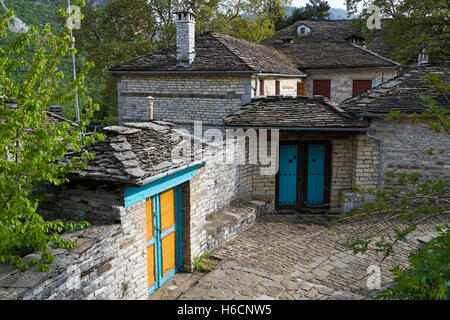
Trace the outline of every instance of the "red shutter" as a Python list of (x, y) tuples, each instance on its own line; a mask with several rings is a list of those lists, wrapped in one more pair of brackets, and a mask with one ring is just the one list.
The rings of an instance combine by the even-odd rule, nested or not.
[(328, 98), (329, 100), (330, 98), (331, 94), (331, 80), (314, 80), (313, 83), (313, 95), (320, 95)]
[(259, 94), (260, 96), (264, 96), (264, 80), (260, 79), (262, 80), (259, 80)]
[(372, 80), (353, 80), (353, 87), (352, 96), (354, 97), (372, 88)]
[(276, 80), (275, 83), (275, 95), (278, 96), (280, 95), (280, 81)]

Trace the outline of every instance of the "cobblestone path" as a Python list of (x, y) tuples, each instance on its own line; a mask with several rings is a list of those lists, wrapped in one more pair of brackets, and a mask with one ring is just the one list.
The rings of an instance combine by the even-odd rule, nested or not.
[(389, 270), (393, 264), (406, 264), (409, 251), (419, 246), (418, 237), (434, 233), (434, 227), (447, 219), (429, 221), (417, 229), (409, 238), (409, 242), (396, 245), (397, 256), (387, 258), (381, 263), (382, 257), (374, 252), (356, 256), (341, 245), (354, 236), (366, 234), (367, 230), (383, 232), (402, 225), (401, 221), (381, 223), (375, 227), (368, 223), (356, 223), (344, 225), (331, 226), (331, 217), (324, 215), (266, 215), (257, 219), (255, 223), (239, 234), (213, 250), (211, 255), (221, 260), (213, 271), (201, 277), (196, 278), (191, 284), (189, 289), (181, 293), (176, 285), (171, 285), (171, 291), (163, 288), (159, 298), (196, 299), (366, 299), (375, 296), (376, 290), (367, 289), (367, 268), (372, 265), (380, 266), (382, 287), (391, 281)]

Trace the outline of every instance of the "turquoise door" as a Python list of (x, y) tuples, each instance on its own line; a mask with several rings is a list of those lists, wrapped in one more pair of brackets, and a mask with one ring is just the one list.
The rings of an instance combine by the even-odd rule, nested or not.
[(307, 188), (307, 203), (314, 205), (318, 205), (323, 204), (324, 200), (324, 185), (325, 163), (325, 145), (318, 145), (311, 144), (308, 149), (308, 153)]
[(297, 165), (298, 149), (297, 145), (281, 145), (279, 157), (280, 157), (279, 178), (279, 188), (278, 201), (280, 205), (295, 205), (297, 202)]

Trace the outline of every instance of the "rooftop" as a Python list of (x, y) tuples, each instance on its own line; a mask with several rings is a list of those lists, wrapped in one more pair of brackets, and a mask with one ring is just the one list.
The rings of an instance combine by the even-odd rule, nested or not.
[(346, 128), (364, 128), (368, 126), (367, 122), (360, 121), (349, 112), (342, 109), (336, 104), (320, 96), (312, 97), (269, 97), (253, 99), (249, 104), (243, 106), (241, 109), (224, 119), (225, 126), (240, 127), (249, 127), (292, 128), (305, 129), (320, 128), (324, 130), (328, 130)]
[(110, 72), (193, 72), (223, 71), (230, 72), (258, 72), (297, 75), (304, 75), (289, 59), (281, 53), (270, 47), (261, 45), (253, 42), (236, 38), (216, 32), (208, 32), (196, 37), (195, 44), (195, 49), (196, 55), (192, 64), (187, 67), (176, 65), (176, 47), (172, 47), (125, 62), (110, 68)]
[(449, 105), (444, 96), (431, 89), (429, 85), (425, 84), (425, 76), (430, 73), (440, 73), (444, 74), (444, 81), (448, 83), (450, 79), (449, 70), (450, 62), (445, 63), (426, 65), (416, 67), (409, 71), (353, 98), (347, 99), (343, 104), (344, 109), (358, 114), (373, 115), (384, 115), (394, 111), (398, 111), (410, 114), (423, 112), (427, 107), (422, 102), (420, 96), (426, 96), (434, 97), (439, 104), (443, 106)]
[[(126, 183), (132, 185), (141, 185), (146, 178), (173, 173), (185, 169), (202, 161), (196, 161), (192, 151), (190, 158), (179, 156), (172, 157), (172, 152), (177, 148), (182, 149), (189, 140), (183, 139), (184, 133), (172, 128), (171, 124), (157, 121), (141, 123), (126, 123), (122, 126), (112, 126), (104, 128), (107, 138), (103, 141), (98, 141), (93, 145), (88, 147), (88, 151), (95, 154), (95, 159), (88, 161), (88, 170), (77, 170), (71, 173), (79, 178)], [(195, 139), (189, 135), (192, 144)]]

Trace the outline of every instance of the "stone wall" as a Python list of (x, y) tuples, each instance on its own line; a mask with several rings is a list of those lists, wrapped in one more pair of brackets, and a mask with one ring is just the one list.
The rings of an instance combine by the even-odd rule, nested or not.
[[(145, 205), (139, 203), (120, 211), (121, 224), (95, 226), (81, 231), (65, 234), (64, 237), (78, 243), (78, 248), (69, 250), (54, 248), (50, 251), (56, 257), (48, 272), (36, 272), (31, 269), (27, 271), (20, 271), (4, 264), (0, 264), (0, 299), (17, 299), (45, 299), (71, 300), (90, 299), (145, 299), (147, 295), (147, 274), (145, 242)], [(35, 255), (28, 255), (27, 260), (36, 259)]]
[(209, 124), (222, 125), (222, 121), (226, 116), (239, 109), (241, 105), (249, 102), (251, 98), (251, 79), (249, 75), (193, 74), (187, 75), (123, 75), (117, 79), (118, 86), (119, 124), (123, 123), (131, 109), (139, 117), (134, 121), (147, 121), (148, 105), (147, 96), (153, 96), (153, 116), (155, 120), (162, 120), (180, 124), (192, 124), (194, 120), (203, 121), (205, 125)]
[(353, 70), (344, 69), (340, 70), (310, 70), (308, 76), (305, 81), (305, 96), (313, 97), (313, 79), (322, 80), (331, 80), (331, 100), (340, 104), (344, 100), (352, 97), (353, 84), (353, 80), (370, 80), (375, 81), (382, 78), (386, 79), (390, 79), (396, 76), (396, 71), (393, 69), (361, 69)]
[[(371, 134), (383, 139), (383, 171), (385, 172), (394, 170), (412, 173), (417, 172), (421, 174), (424, 178), (442, 178), (450, 182), (450, 137), (445, 133), (439, 133), (414, 125), (407, 123), (401, 123), (393, 121), (381, 120), (373, 119), (371, 126)], [(432, 156), (426, 152), (431, 148), (434, 150)]]
[[(186, 270), (192, 270), (192, 265), (194, 258), (200, 256), (207, 250), (206, 217), (236, 199), (249, 197), (251, 188), (251, 176), (247, 165), (226, 164), (221, 161), (208, 161), (205, 166), (198, 168), (195, 177), (183, 185), (183, 241), (184, 245), (183, 254), (183, 268)], [(189, 212), (189, 217), (184, 215)]]

